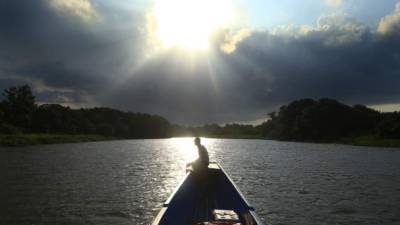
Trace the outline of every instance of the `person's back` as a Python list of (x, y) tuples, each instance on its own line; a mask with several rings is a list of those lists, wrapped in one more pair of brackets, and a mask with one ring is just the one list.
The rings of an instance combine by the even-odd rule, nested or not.
[(198, 153), (199, 157), (192, 165), (194, 170), (203, 170), (207, 168), (208, 168), (209, 162), (209, 156), (207, 150), (200, 142), (200, 138), (196, 137), (194, 141), (198, 149)]
[(199, 144), (201, 145), (196, 146), (198, 147), (198, 151), (199, 159), (200, 163), (206, 167), (208, 167), (209, 161), (209, 157), (208, 153), (206, 149), (203, 145)]
[(197, 205), (206, 203), (209, 201), (207, 193), (209, 192), (208, 187), (210, 186), (209, 183), (208, 177), (209, 169), (208, 171), (209, 160), (209, 156), (207, 150), (200, 142), (200, 138), (196, 137), (194, 141), (194, 142), (198, 149), (198, 159), (192, 163), (191, 164), (193, 169), (193, 173), (196, 190), (196, 196), (195, 201)]

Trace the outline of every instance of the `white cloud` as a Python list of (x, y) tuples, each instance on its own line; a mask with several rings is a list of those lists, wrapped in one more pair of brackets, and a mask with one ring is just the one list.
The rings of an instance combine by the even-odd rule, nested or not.
[(241, 42), (242, 40), (251, 35), (251, 31), (248, 29), (242, 29), (236, 32), (230, 32), (225, 34), (225, 39), (223, 43), (221, 44), (220, 49), (224, 52), (228, 54), (229, 54), (235, 51), (237, 43)]
[(299, 26), (292, 25), (284, 26), (280, 26), (275, 28), (271, 30), (271, 34), (272, 34), (278, 37), (295, 38), (311, 38), (315, 40), (321, 40), (325, 46), (335, 46), (346, 45), (362, 41), (365, 35), (369, 33), (369, 28), (364, 24), (358, 21), (352, 17), (344, 14), (332, 14), (334, 15), (322, 16), (317, 20), (317, 26), (311, 26), (307, 25)]
[(391, 14), (384, 17), (380, 20), (377, 31), (382, 34), (389, 34), (400, 30), (400, 3), (397, 3), (396, 6), (395, 11)]
[(330, 46), (343, 45), (350, 44), (354, 42), (359, 42), (363, 40), (365, 34), (369, 33), (369, 28), (364, 24), (349, 16), (343, 15), (335, 15), (331, 16), (321, 17), (318, 21), (318, 27), (319, 31), (325, 32), (326, 36), (325, 44)]
[(338, 7), (342, 5), (343, 1), (344, 0), (325, 0), (326, 4), (328, 4), (330, 6), (334, 7)]
[(85, 22), (90, 22), (97, 21), (100, 17), (90, 0), (49, 0), (50, 5), (59, 12), (68, 14), (79, 18)]
[(258, 31), (247, 29), (242, 29), (238, 31), (225, 31), (222, 43), (220, 45), (220, 50), (227, 54), (234, 53), (238, 44), (244, 41), (254, 33), (267, 33), (283, 40), (298, 39), (308, 39), (319, 40), (323, 45), (333, 47), (338, 46), (349, 45), (354, 43), (363, 41), (366, 35), (370, 33), (369, 27), (352, 17), (345, 14), (332, 14), (334, 15), (321, 16), (317, 22), (317, 26), (311, 26), (307, 25), (299, 26), (294, 25), (278, 26), (270, 30)]

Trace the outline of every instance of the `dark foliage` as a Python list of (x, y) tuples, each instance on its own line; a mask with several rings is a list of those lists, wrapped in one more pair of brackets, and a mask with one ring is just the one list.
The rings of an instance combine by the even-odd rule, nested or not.
[(0, 123), (0, 134), (13, 135), (19, 134), (23, 133), (19, 129), (12, 125), (5, 123)]
[(273, 112), (268, 114), (271, 119), (267, 122), (261, 125), (263, 135), (275, 139), (303, 141), (334, 141), (344, 137), (348, 137), (364, 135), (377, 135), (386, 138), (400, 138), (400, 113), (381, 113), (362, 105), (354, 105), (353, 107), (343, 104), (331, 99), (321, 99), (317, 101), (312, 99), (302, 99), (281, 107), (278, 113)]
[(17, 133), (20, 129), (27, 133), (71, 134), (95, 134), (123, 138), (161, 138), (170, 136), (170, 123), (163, 117), (140, 113), (124, 112), (118, 110), (107, 108), (73, 109), (56, 104), (45, 104), (38, 106), (35, 103), (35, 99), (29, 86), (28, 85), (6, 89), (3, 95), (4, 99), (0, 105), (0, 133)]
[(256, 126), (251, 125), (235, 124), (227, 124), (223, 126), (216, 124), (205, 124), (207, 125), (196, 127), (188, 127), (176, 125), (173, 126), (173, 136), (196, 136), (217, 137), (261, 137), (261, 130)]
[(170, 124), (167, 120), (159, 116), (140, 113), (126, 112), (109, 108), (72, 109), (58, 104), (45, 104), (38, 106), (35, 102), (35, 98), (29, 86), (25, 85), (6, 89), (3, 94), (3, 99), (0, 103), (0, 134), (40, 133), (53, 134), (90, 134), (121, 138), (161, 138), (173, 136), (186, 136), (239, 137), (247, 138), (254, 137), (262, 137), (285, 140), (308, 141), (321, 141), (328, 142), (337, 140), (342, 138), (369, 135), (385, 138), (400, 138), (400, 112), (386, 113), (381, 113), (362, 105), (349, 106), (331, 99), (322, 99), (318, 100), (308, 99), (301, 99), (281, 107), (279, 111), (269, 113), (270, 120), (258, 126), (235, 124), (227, 124), (223, 126), (215, 124), (209, 124), (198, 127), (188, 127)]
[(381, 136), (389, 138), (400, 138), (400, 112), (395, 112), (393, 113), (387, 113), (383, 114), (383, 118), (382, 119), (378, 124), (376, 128), (376, 131), (379, 136)]
[(4, 121), (9, 123), (24, 130), (28, 130), (31, 125), (30, 123), (32, 120), (32, 116), (37, 107), (35, 103), (35, 98), (32, 93), (31, 88), (27, 85), (16, 87), (11, 87), (5, 90), (3, 94), (2, 94), (4, 99), (1, 103), (1, 108), (2, 114), (1, 116)]

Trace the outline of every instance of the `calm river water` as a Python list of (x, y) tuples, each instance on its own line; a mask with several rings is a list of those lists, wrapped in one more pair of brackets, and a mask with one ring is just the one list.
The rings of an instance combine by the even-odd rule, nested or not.
[[(179, 139), (117, 141), (77, 144), (53, 145), (18, 148), (0, 148), (0, 225), (25, 224), (29, 225), (82, 224), (131, 224), (136, 225), (149, 224), (160, 208), (184, 175), (185, 163), (196, 157), (196, 151), (192, 144), (192, 139)], [(337, 145), (309, 144), (256, 140), (203, 139), (210, 153), (211, 159), (220, 162), (247, 198), (255, 207), (259, 215), (266, 223), (279, 224), (323, 225), (356, 224), (400, 224), (400, 150)]]

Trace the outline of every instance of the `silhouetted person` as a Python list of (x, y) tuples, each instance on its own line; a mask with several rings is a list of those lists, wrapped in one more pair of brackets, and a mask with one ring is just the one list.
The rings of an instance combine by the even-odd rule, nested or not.
[(204, 206), (199, 208), (202, 208), (207, 205), (208, 201), (209, 201), (207, 193), (210, 191), (208, 191), (209, 183), (208, 169), (209, 161), (209, 156), (207, 151), (205, 147), (202, 145), (199, 137), (194, 138), (194, 144), (195, 144), (198, 150), (198, 160), (197, 158), (194, 162), (187, 164), (192, 166), (194, 179), (196, 190), (195, 200), (195, 204), (199, 206), (203, 205)]
[(208, 168), (209, 162), (209, 156), (207, 151), (205, 147), (202, 145), (199, 137), (194, 138), (194, 142), (198, 149), (198, 159), (193, 162), (188, 164), (189, 165), (191, 165), (194, 171), (195, 172), (199, 172), (204, 170)]

